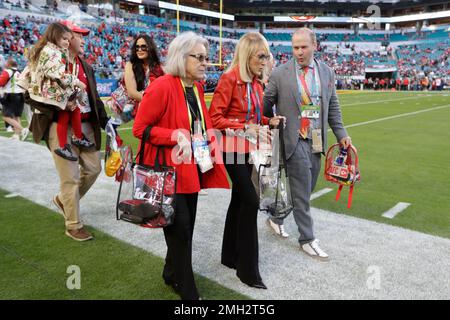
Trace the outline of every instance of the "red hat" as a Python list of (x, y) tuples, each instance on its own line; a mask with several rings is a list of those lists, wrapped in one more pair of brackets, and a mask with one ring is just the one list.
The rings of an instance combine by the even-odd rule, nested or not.
[(89, 34), (90, 30), (86, 29), (84, 29), (80, 27), (74, 23), (68, 20), (63, 20), (58, 22), (66, 26), (73, 32), (83, 34), (81, 35), (86, 36)]

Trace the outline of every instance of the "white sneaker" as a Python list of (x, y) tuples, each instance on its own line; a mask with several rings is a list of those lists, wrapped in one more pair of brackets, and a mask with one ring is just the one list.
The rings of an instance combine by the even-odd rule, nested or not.
[(29, 133), (29, 129), (27, 128), (23, 128), (20, 135), (20, 140), (22, 141), (26, 139)]
[(301, 245), (300, 244), (300, 249), (305, 253), (309, 255), (310, 257), (325, 261), (329, 260), (329, 258), (328, 254), (323, 251), (320, 247), (319, 245), (320, 241), (318, 239), (314, 239), (314, 240), (308, 243)]
[(14, 131), (13, 127), (9, 126), (8, 126), (6, 130), (6, 132), (14, 132)]
[(14, 134), (9, 138), (12, 140), (20, 140), (20, 136), (18, 134)]
[(277, 235), (283, 238), (288, 238), (289, 236), (289, 235), (284, 229), (284, 225), (279, 225), (275, 223), (269, 218), (266, 221), (266, 223), (271, 230)]

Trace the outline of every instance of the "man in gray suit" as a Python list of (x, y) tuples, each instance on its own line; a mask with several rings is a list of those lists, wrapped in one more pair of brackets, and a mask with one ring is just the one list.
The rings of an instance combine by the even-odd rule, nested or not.
[[(276, 105), (276, 114), (286, 118), (286, 127), (284, 134), (287, 169), (289, 176), (294, 205), (293, 215), (300, 234), (299, 241), (301, 250), (310, 256), (322, 260), (328, 260), (328, 255), (319, 247), (319, 240), (314, 237), (313, 228), (313, 222), (310, 212), (310, 196), (316, 184), (321, 164), (321, 154), (327, 150), (327, 130), (329, 125), (340, 144), (347, 148), (351, 144), (351, 140), (346, 131), (343, 124), (340, 107), (336, 93), (334, 71), (323, 63), (313, 57), (317, 44), (314, 32), (307, 28), (300, 28), (294, 32), (292, 37), (293, 59), (275, 69), (269, 79), (264, 98), (264, 114), (269, 117), (274, 116), (273, 106)], [(283, 220), (274, 220), (268, 219), (267, 224), (281, 237), (289, 236), (283, 229)]]

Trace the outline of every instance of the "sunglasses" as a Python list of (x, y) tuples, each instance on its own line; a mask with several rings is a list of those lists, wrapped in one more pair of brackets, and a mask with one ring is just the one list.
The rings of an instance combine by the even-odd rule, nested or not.
[(146, 45), (137, 45), (135, 46), (136, 50), (137, 51), (148, 51), (148, 46)]
[(203, 61), (209, 62), (209, 60), (208, 56), (200, 54), (195, 55), (193, 54), (189, 54), (189, 56), (194, 58), (198, 60), (201, 63), (205, 62)]
[(270, 59), (270, 55), (262, 54), (258, 55), (255, 56), (262, 62), (265, 61), (268, 61)]

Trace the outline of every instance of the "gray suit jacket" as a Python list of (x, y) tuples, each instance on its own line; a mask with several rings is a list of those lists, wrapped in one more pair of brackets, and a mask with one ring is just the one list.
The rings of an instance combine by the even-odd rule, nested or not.
[[(277, 115), (286, 116), (286, 129), (284, 132), (284, 136), (286, 147), (286, 158), (289, 159), (294, 152), (299, 138), (298, 131), (300, 127), (300, 123), (299, 119), (300, 113), (299, 108), (301, 100), (296, 79), (295, 64), (293, 58), (289, 62), (276, 68), (272, 73), (265, 91), (264, 100), (264, 116), (273, 117), (273, 111), (272, 107), (276, 104), (276, 111)], [(334, 71), (329, 67), (320, 61), (315, 60), (319, 67), (319, 74), (321, 89), (321, 110), (322, 128), (323, 152), (327, 152), (327, 130), (329, 125), (338, 141), (347, 136), (347, 133), (344, 127), (338, 99), (336, 93)]]

